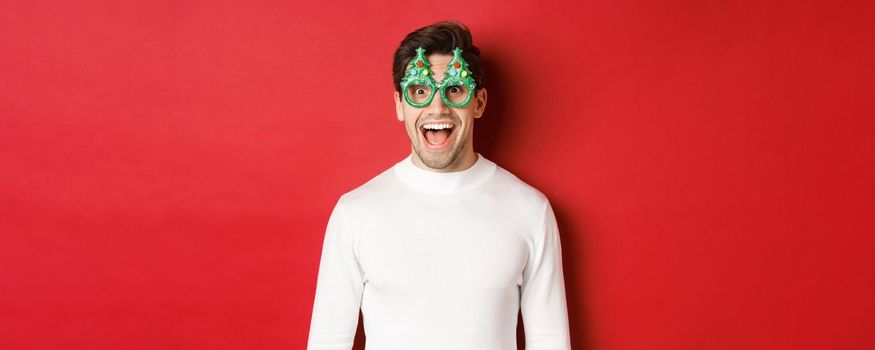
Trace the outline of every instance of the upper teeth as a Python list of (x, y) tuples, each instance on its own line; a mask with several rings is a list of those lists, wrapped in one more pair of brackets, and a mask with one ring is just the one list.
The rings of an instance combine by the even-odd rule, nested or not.
[(422, 128), (436, 130), (444, 129), (448, 129), (452, 127), (452, 125), (447, 123), (443, 123), (445, 124), (425, 124)]

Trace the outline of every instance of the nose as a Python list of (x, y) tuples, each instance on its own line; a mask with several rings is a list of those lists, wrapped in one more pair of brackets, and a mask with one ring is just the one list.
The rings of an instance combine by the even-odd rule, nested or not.
[(450, 110), (448, 105), (446, 105), (441, 97), (440, 93), (436, 92), (431, 102), (427, 107), (429, 115), (448, 115)]

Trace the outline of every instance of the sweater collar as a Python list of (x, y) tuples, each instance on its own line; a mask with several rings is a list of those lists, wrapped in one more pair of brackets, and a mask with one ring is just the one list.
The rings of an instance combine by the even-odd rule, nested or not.
[(464, 170), (452, 172), (438, 172), (420, 168), (413, 163), (411, 154), (406, 157), (393, 166), (394, 173), (405, 183), (411, 187), (422, 192), (433, 194), (451, 194), (477, 187), (483, 183), (496, 171), (497, 165), (493, 162), (483, 157), (480, 153), (476, 153), (477, 159), (473, 165)]

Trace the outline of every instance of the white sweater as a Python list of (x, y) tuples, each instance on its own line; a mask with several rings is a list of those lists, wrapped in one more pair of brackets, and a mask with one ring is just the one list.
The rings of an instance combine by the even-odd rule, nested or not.
[(478, 153), (476, 163), (465, 170), (447, 173), (434, 172), (414, 166), (410, 155), (357, 188), (342, 195), (337, 202), (327, 224), (319, 268), (307, 350), (348, 350), (352, 347), (361, 308), (367, 350), (515, 350), (518, 312), (522, 312), (527, 350), (570, 350), (570, 339), (559, 235), (553, 209), (544, 194)]

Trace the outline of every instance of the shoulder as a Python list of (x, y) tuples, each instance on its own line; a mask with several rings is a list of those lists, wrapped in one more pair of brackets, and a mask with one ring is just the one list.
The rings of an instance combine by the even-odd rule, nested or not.
[(542, 191), (530, 184), (524, 181), (511, 172), (498, 165), (491, 185), (501, 190), (507, 199), (518, 202), (523, 205), (529, 206), (536, 209), (542, 209), (549, 204), (549, 199)]
[(539, 189), (499, 165), (485, 190), (491, 199), (490, 210), (507, 213), (502, 217), (516, 227), (529, 228), (523, 231), (532, 233), (540, 226), (544, 219), (550, 204), (548, 197)]
[(399, 194), (399, 185), (398, 180), (393, 171), (393, 167), (389, 167), (360, 185), (342, 194), (338, 200), (338, 205), (343, 207), (348, 213), (363, 209), (379, 207), (388, 200), (391, 200)]

